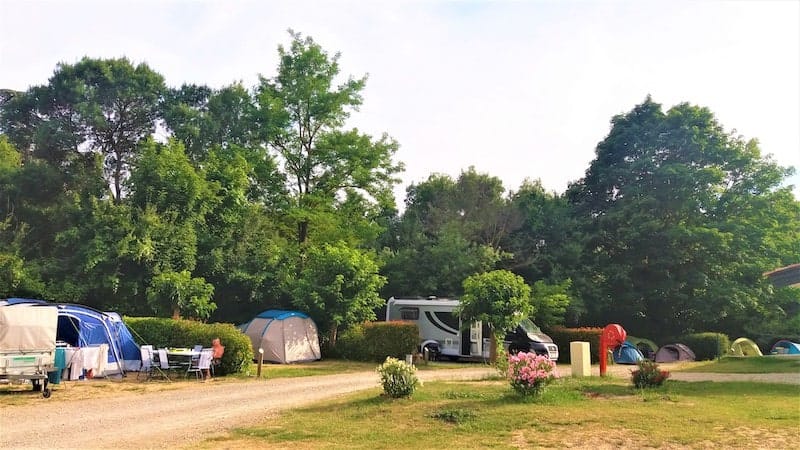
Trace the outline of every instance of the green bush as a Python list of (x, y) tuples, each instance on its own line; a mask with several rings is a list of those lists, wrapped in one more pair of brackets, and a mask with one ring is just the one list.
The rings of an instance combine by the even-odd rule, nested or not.
[(416, 388), (421, 384), (416, 375), (416, 369), (415, 367), (395, 358), (389, 357), (376, 369), (380, 376), (383, 389), (386, 394), (393, 398), (407, 397), (412, 395)]
[(567, 328), (565, 327), (554, 327), (547, 332), (559, 349), (559, 362), (570, 363), (570, 342), (577, 341), (589, 342), (591, 363), (595, 364), (599, 362), (600, 337), (603, 329), (598, 327)]
[(689, 347), (695, 354), (697, 360), (711, 360), (725, 355), (729, 349), (731, 344), (727, 335), (721, 333), (706, 332), (690, 334), (681, 337), (678, 341)]
[(215, 373), (219, 375), (242, 372), (249, 368), (253, 359), (253, 351), (250, 339), (239, 330), (231, 324), (215, 323), (209, 324), (188, 320), (179, 320), (163, 318), (139, 317), (125, 317), (124, 322), (131, 331), (138, 344), (151, 344), (157, 348), (174, 347), (191, 347), (199, 344), (210, 348), (213, 338), (219, 338), (225, 349), (220, 365), (215, 369)]
[(393, 321), (391, 322), (368, 322), (350, 328), (339, 336), (335, 348), (334, 354), (345, 359), (360, 361), (383, 361), (387, 357), (402, 359), (408, 354), (417, 353), (419, 338), (419, 332), (416, 323)]

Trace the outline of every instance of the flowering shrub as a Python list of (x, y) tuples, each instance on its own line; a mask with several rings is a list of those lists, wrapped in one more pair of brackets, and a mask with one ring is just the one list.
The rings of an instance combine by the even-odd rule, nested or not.
[(632, 382), (636, 388), (648, 388), (661, 386), (666, 379), (670, 376), (669, 372), (664, 370), (660, 370), (657, 363), (647, 360), (642, 360), (637, 363), (638, 369), (632, 371)]
[(507, 377), (513, 389), (519, 394), (523, 396), (532, 396), (541, 394), (545, 386), (553, 381), (557, 375), (555, 371), (556, 364), (545, 356), (536, 355), (534, 352), (529, 353), (522, 352), (509, 356), (508, 363)]
[(421, 383), (416, 375), (416, 368), (403, 361), (391, 357), (387, 357), (384, 363), (377, 367), (377, 371), (380, 375), (381, 383), (386, 394), (393, 398), (407, 397), (413, 394), (415, 390)]

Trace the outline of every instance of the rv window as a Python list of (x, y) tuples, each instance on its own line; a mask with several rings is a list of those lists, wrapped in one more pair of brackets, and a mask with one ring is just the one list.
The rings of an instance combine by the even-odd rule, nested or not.
[(418, 320), (419, 318), (419, 309), (417, 308), (401, 308), (400, 310), (401, 316), (401, 320)]

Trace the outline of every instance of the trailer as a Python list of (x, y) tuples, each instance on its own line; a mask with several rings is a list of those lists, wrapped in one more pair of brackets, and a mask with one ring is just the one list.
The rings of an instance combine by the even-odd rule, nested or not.
[(58, 309), (54, 306), (1, 306), (0, 311), (0, 380), (30, 380), (35, 391), (41, 391), (44, 398), (50, 398), (51, 390), (48, 386), (48, 372), (55, 372), (56, 334), (58, 319)]
[[(393, 297), (387, 301), (386, 314), (386, 321), (409, 321), (417, 324), (420, 332), (420, 351), (431, 359), (446, 357), (453, 360), (461, 358), (470, 359), (485, 359), (489, 357), (491, 336), (488, 324), (477, 322), (469, 323), (463, 322), (457, 313), (460, 302), (456, 299), (450, 299), (431, 297), (423, 299), (397, 299)], [(531, 320), (526, 318), (516, 328), (505, 335), (503, 344), (507, 351), (514, 353), (522, 351), (543, 355), (554, 361), (558, 359), (559, 354), (557, 346), (550, 337), (542, 332)]]

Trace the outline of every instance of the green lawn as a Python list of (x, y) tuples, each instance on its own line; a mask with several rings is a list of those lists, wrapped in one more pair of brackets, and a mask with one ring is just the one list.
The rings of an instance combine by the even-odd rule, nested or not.
[(392, 399), (382, 396), (378, 389), (288, 412), (257, 427), (237, 430), (225, 436), (206, 441), (204, 448), (432, 448), (505, 448), (620, 447), (635, 448), (663, 446), (725, 448), (790, 448), (800, 440), (800, 386), (740, 382), (734, 383), (709, 382), (693, 383), (669, 381), (660, 389), (640, 391), (630, 386), (626, 379), (593, 377), (584, 379), (564, 378), (550, 386), (542, 398), (534, 402), (519, 401), (504, 381), (456, 382), (428, 382), (410, 399)]
[[(278, 364), (266, 363), (262, 365), (262, 378), (282, 378), (297, 377), (366, 371), (375, 371), (379, 363), (373, 362), (360, 362), (332, 359), (323, 360), (305, 363), (287, 364)], [(426, 362), (415, 366), (420, 370), (442, 370), (472, 367), (476, 367), (476, 363), (430, 362)], [(257, 366), (254, 362), (248, 373), (233, 375), (233, 377), (249, 377), (257, 374)]]
[(800, 373), (800, 357), (782, 356), (753, 356), (751, 357), (724, 357), (717, 361), (705, 361), (694, 363), (685, 368), (678, 369), (679, 371), (692, 372), (735, 373)]

